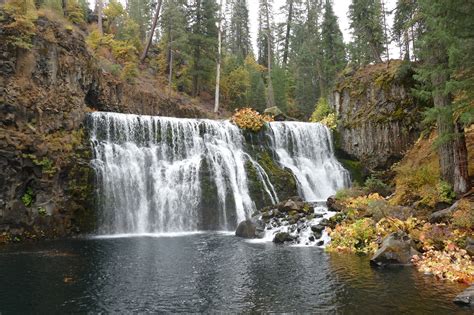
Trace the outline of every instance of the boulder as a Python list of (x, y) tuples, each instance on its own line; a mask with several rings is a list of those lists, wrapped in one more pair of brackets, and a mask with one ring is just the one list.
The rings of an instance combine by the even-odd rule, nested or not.
[(471, 285), (471, 286), (455, 297), (453, 301), (454, 303), (464, 305), (474, 306), (474, 285)]
[(412, 243), (410, 237), (405, 233), (400, 231), (391, 234), (386, 237), (382, 242), (381, 246), (370, 260), (371, 265), (379, 266), (395, 264), (400, 265), (406, 265), (411, 264), (411, 259), (413, 255), (420, 254), (412, 247)]
[(293, 242), (295, 239), (295, 237), (286, 232), (277, 232), (274, 237), (273, 242), (278, 244), (282, 244), (286, 242)]
[(331, 196), (327, 198), (326, 205), (327, 206), (329, 211), (340, 212), (342, 211), (342, 206), (339, 204), (338, 204), (336, 199), (335, 196)]
[(264, 234), (265, 224), (259, 220), (255, 217), (254, 217), (241, 222), (240, 222), (236, 230), (236, 236), (242, 237), (245, 238), (263, 238)]
[(270, 107), (264, 110), (264, 114), (271, 116), (272, 116), (275, 121), (282, 121), (287, 120), (287, 116), (276, 106), (272, 106), (274, 107)]
[(294, 201), (290, 199), (291, 200), (286, 201), (283, 206), (282, 209), (282, 210), (286, 212), (295, 211), (299, 211), (300, 209), (297, 203), (297, 202)]
[(314, 232), (321, 233), (325, 228), (325, 226), (318, 224), (316, 225), (311, 226), (311, 230)]

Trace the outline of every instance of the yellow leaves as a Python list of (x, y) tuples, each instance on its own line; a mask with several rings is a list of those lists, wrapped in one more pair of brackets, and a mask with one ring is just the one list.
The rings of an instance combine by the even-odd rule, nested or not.
[(377, 251), (377, 236), (375, 228), (375, 222), (371, 219), (367, 218), (363, 218), (352, 223), (346, 222), (339, 224), (333, 229), (328, 228), (326, 230), (331, 238), (331, 242), (326, 248), (327, 251), (333, 251), (359, 253), (371, 253)]
[(269, 122), (273, 121), (273, 118), (267, 115), (262, 115), (256, 111), (250, 108), (241, 108), (243, 109), (236, 110), (234, 114), (230, 120), (240, 128), (249, 130), (257, 132), (262, 128), (265, 122)]
[(13, 20), (12, 22), (4, 26), (5, 30), (5, 40), (10, 44), (16, 47), (27, 49), (31, 49), (31, 38), (35, 33), (36, 28), (35, 27), (34, 22), (37, 18), (37, 12), (33, 0), (10, 0), (3, 7), (5, 11)]
[(366, 209), (369, 203), (375, 201), (380, 200), (384, 200), (384, 198), (377, 193), (373, 193), (366, 196), (364, 196), (350, 197), (343, 201), (342, 204), (348, 208), (357, 209)]

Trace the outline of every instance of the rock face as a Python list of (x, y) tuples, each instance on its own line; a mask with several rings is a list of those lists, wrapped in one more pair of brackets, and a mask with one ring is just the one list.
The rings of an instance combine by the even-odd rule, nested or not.
[(3, 23), (9, 23), (8, 16), (0, 22), (0, 164), (2, 172), (0, 180), (0, 243), (28, 238), (54, 237), (89, 231), (94, 228), (94, 195), (93, 191), (94, 173), (89, 164), (92, 155), (84, 124), (85, 116), (92, 110), (116, 111), (127, 113), (163, 115), (182, 117), (206, 117), (205, 113), (195, 107), (185, 104), (187, 100), (179, 99), (168, 100), (153, 88), (147, 87), (146, 81), (136, 85), (125, 83), (104, 72), (88, 51), (82, 34), (78, 31), (65, 29), (63, 25), (40, 16), (36, 22), (36, 33), (32, 39), (32, 48), (28, 50), (16, 48), (8, 44), (5, 38), (13, 31), (3, 27)]
[(395, 264), (402, 265), (406, 265), (411, 264), (411, 259), (413, 255), (419, 254), (411, 245), (411, 239), (406, 233), (402, 232), (397, 232), (391, 234), (384, 239), (380, 247), (371, 259), (370, 261), (372, 265), (379, 266)]
[(420, 116), (418, 109), (418, 105), (410, 94), (410, 90), (414, 83), (411, 70), (400, 61), (391, 61), (389, 66), (385, 64), (370, 65), (352, 72), (347, 73), (339, 79), (332, 97), (331, 104), (340, 122), (338, 126), (336, 141), (340, 157), (359, 160), (370, 169), (386, 168), (401, 158), (403, 153), (418, 137), (420, 131), (418, 127)]
[(458, 295), (454, 298), (453, 302), (458, 304), (465, 305), (474, 306), (474, 285), (471, 285), (471, 286)]

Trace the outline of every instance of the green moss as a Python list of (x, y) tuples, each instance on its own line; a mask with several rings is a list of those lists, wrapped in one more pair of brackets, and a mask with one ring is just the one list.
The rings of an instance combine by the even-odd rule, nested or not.
[(280, 167), (274, 159), (273, 159), (268, 151), (262, 151), (257, 156), (257, 161), (262, 167), (265, 171), (273, 184), (277, 194), (280, 200), (287, 199), (293, 196), (298, 195), (296, 180), (294, 176), (290, 170)]
[(343, 166), (344, 168), (348, 170), (351, 176), (352, 181), (355, 182), (360, 185), (363, 185), (367, 177), (367, 173), (363, 164), (359, 161), (347, 159), (341, 159), (340, 157), (339, 161)]

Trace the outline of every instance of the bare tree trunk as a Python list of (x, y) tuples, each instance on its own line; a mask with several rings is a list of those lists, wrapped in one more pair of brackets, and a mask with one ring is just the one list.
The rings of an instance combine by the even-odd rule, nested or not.
[(156, 8), (155, 15), (154, 15), (151, 29), (147, 38), (145, 47), (140, 58), (140, 62), (143, 63), (147, 55), (152, 42), (152, 41), (156, 27), (160, 12), (162, 3), (162, 0), (158, 0), (157, 6)]
[(172, 37), (171, 26), (170, 24), (169, 31), (169, 64), (168, 83), (168, 98), (172, 97), (171, 96), (172, 82), (173, 64), (173, 58), (172, 41)]
[(287, 65), (287, 64), (289, 49), (290, 34), (291, 30), (291, 26), (293, 14), (293, 0), (290, 0), (289, 5), (288, 11), (288, 15), (286, 29), (286, 33), (284, 50), (283, 59), (283, 65), (285, 69)]
[(384, 28), (384, 33), (386, 49), (387, 57), (387, 62), (388, 60), (387, 67), (388, 67), (390, 59), (389, 51), (389, 47), (387, 31), (386, 15), (384, 2), (385, 1), (381, 0), (382, 11)]
[(223, 0), (220, 0), (219, 14), (218, 31), (218, 52), (217, 61), (216, 78), (215, 99), (214, 112), (217, 113), (219, 108), (220, 84), (220, 76), (221, 60), (222, 38), (222, 14)]
[(468, 155), (464, 132), (463, 127), (458, 122), (455, 126), (455, 134), (456, 136), (454, 142), (454, 179), (453, 189), (455, 193), (459, 195), (464, 193), (468, 191), (471, 187), (469, 179), (468, 168)]
[(268, 87), (267, 104), (267, 108), (269, 108), (275, 106), (274, 95), (273, 87), (272, 83), (271, 74), (271, 62), (272, 58), (271, 49), (271, 32), (269, 16), (269, 7), (268, 0), (265, 1), (266, 7), (266, 12), (267, 34), (267, 45), (268, 75)]
[(103, 0), (97, 0), (97, 6), (98, 24), (98, 29), (100, 34), (102, 35), (103, 33), (103, 29), (102, 14)]

